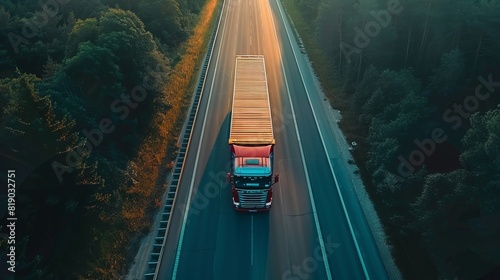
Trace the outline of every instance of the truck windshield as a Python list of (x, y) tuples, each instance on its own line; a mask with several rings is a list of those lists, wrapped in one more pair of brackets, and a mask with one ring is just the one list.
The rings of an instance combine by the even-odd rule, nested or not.
[(272, 172), (271, 167), (271, 162), (269, 157), (234, 157), (234, 176), (255, 177), (262, 177), (271, 176)]

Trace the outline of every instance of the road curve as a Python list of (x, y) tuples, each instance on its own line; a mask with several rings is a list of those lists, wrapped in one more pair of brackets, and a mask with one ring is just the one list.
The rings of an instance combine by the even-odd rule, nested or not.
[[(344, 167), (346, 163), (340, 160), (332, 131), (327, 125), (326, 116), (316, 95), (312, 76), (301, 56), (281, 7), (275, 0), (225, 0), (220, 24), (191, 140), (170, 223), (170, 228), (156, 279), (386, 279), (387, 275)], [(280, 173), (280, 182), (274, 187), (273, 206), (269, 213), (249, 214), (236, 212), (232, 209), (230, 188), (225, 179), (229, 161), (228, 141), (229, 119), (234, 76), (235, 56), (242, 54), (261, 54), (265, 57), (276, 142), (275, 153), (275, 170)]]

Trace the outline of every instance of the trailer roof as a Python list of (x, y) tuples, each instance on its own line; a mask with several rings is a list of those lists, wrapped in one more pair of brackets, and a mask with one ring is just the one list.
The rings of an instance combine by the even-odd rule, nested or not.
[(269, 98), (268, 87), (265, 65), (264, 56), (260, 55), (241, 55), (236, 57), (235, 77), (234, 86), (229, 144), (252, 145), (265, 145), (274, 144), (274, 138)]

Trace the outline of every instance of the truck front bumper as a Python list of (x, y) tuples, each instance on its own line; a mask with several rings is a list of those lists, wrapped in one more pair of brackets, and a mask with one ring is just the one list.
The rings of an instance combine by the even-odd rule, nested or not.
[(262, 212), (269, 211), (271, 208), (272, 203), (272, 199), (271, 197), (271, 201), (267, 203), (265, 203), (265, 207), (261, 208), (245, 208), (241, 207), (239, 202), (235, 202), (234, 197), (233, 199), (233, 207), (236, 211), (243, 212)]

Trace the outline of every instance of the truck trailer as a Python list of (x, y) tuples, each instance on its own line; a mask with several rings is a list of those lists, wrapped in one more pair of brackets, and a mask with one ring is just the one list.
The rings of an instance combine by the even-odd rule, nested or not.
[(270, 210), (272, 201), (272, 185), (279, 181), (279, 174), (273, 175), (273, 165), (274, 159), (273, 155), (275, 142), (272, 123), (270, 102), (264, 56), (260, 55), (237, 55), (236, 60), (229, 142), (230, 150), (231, 172), (227, 174), (227, 180), (231, 185), (234, 210), (252, 212)]

